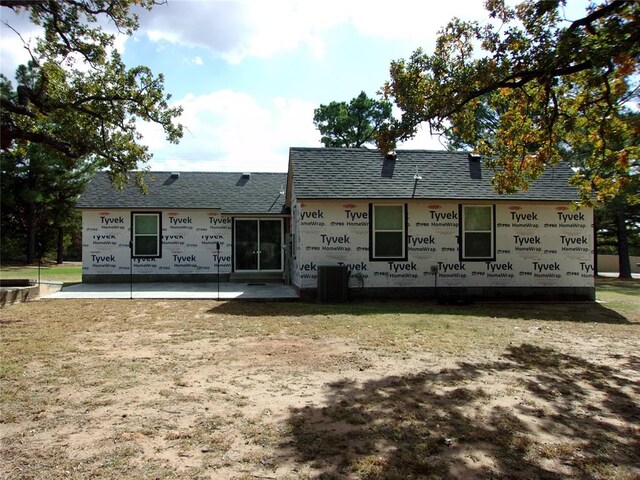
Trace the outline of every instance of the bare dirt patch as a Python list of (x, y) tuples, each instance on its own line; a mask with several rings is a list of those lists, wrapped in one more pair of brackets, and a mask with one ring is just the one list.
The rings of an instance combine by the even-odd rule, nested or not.
[(331, 305), (189, 301), (95, 301), (51, 300), (13, 306), (1, 311), (1, 447), (0, 478), (199, 478), (244, 479), (355, 478), (370, 479), (443, 478), (487, 479), (636, 478), (640, 477), (640, 354), (638, 347), (640, 312), (637, 282), (606, 292), (604, 304), (488, 305), (445, 307), (426, 303)]

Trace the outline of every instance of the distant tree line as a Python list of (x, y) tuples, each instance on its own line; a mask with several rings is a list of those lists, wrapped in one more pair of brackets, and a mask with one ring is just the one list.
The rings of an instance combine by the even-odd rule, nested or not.
[(66, 257), (79, 261), (81, 254), (81, 222), (80, 213), (74, 209), (76, 200), (85, 187), (93, 172), (92, 164), (88, 161), (60, 158), (55, 151), (38, 144), (27, 144), (26, 148), (17, 148), (10, 151), (3, 151), (0, 156), (0, 188), (2, 193), (0, 197), (0, 241), (1, 245), (0, 254), (3, 261), (17, 261), (33, 263), (42, 258), (62, 263)]

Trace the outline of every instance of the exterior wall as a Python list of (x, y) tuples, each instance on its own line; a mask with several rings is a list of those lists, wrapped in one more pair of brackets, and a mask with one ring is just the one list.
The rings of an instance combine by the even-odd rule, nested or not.
[[(486, 297), (515, 296), (555, 296), (559, 298), (594, 298), (592, 225), (592, 209), (571, 210), (568, 203), (496, 202), (496, 261), (459, 261), (458, 237), (459, 233), (458, 212), (460, 202), (427, 200), (375, 201), (376, 205), (406, 203), (408, 207), (408, 257), (406, 262), (369, 261), (369, 200), (309, 200), (298, 201), (294, 198), (292, 209), (292, 229), (296, 236), (291, 281), (302, 293), (317, 288), (317, 270), (320, 265), (346, 264), (352, 273), (360, 273), (364, 279), (364, 289), (376, 294), (384, 291), (401, 294), (411, 292), (432, 296), (437, 291)], [(461, 202), (467, 204), (486, 205), (490, 202)]]
[[(228, 275), (232, 267), (232, 218), (219, 213), (200, 210), (164, 210), (162, 214), (162, 257), (133, 259), (133, 274), (135, 279), (144, 281), (177, 279), (184, 280), (205, 280), (217, 278), (218, 272), (216, 242), (220, 242), (220, 273)], [(83, 281), (129, 281), (130, 269), (131, 210), (84, 210), (82, 214), (83, 228)]]

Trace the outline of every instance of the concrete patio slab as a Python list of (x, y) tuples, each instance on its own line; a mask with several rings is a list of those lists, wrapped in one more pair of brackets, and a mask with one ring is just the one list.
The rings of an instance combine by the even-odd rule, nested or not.
[(298, 295), (293, 287), (281, 284), (225, 283), (219, 283), (219, 294), (217, 282), (209, 283), (135, 283), (131, 286), (127, 283), (104, 284), (100, 283), (82, 283), (64, 286), (61, 291), (41, 297), (48, 299), (78, 299), (99, 298), (126, 299), (130, 298), (139, 299), (212, 299), (229, 300), (233, 299), (250, 300), (284, 300), (297, 299)]

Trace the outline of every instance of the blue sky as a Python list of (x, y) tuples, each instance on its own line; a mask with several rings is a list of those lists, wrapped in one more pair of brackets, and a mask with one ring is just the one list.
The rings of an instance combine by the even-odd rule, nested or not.
[[(155, 170), (210, 171), (286, 171), (289, 146), (320, 146), (320, 136), (312, 121), (314, 108), (332, 101), (347, 101), (364, 91), (372, 97), (387, 79), (390, 61), (408, 57), (418, 47), (432, 52), (436, 32), (453, 17), (488, 21), (482, 0), (456, 0), (445, 2), (406, 0), (383, 1), (379, 0), (168, 0), (167, 4), (141, 13), (139, 30), (131, 37), (118, 37), (117, 46), (127, 66), (146, 65), (165, 76), (165, 92), (172, 94), (172, 102), (185, 108), (180, 121), (186, 128), (184, 137), (178, 146), (165, 142), (161, 130), (154, 125), (140, 124), (140, 130), (154, 157), (148, 166)], [(16, 17), (8, 8), (0, 8), (2, 17), (1, 72), (11, 77), (17, 65), (28, 58), (18, 39), (4, 23), (18, 27), (25, 38), (31, 27), (24, 17)], [(400, 147), (442, 149), (437, 139), (431, 138), (425, 128), (413, 139)], [(576, 18), (587, 2), (573, 2), (580, 4)]]

